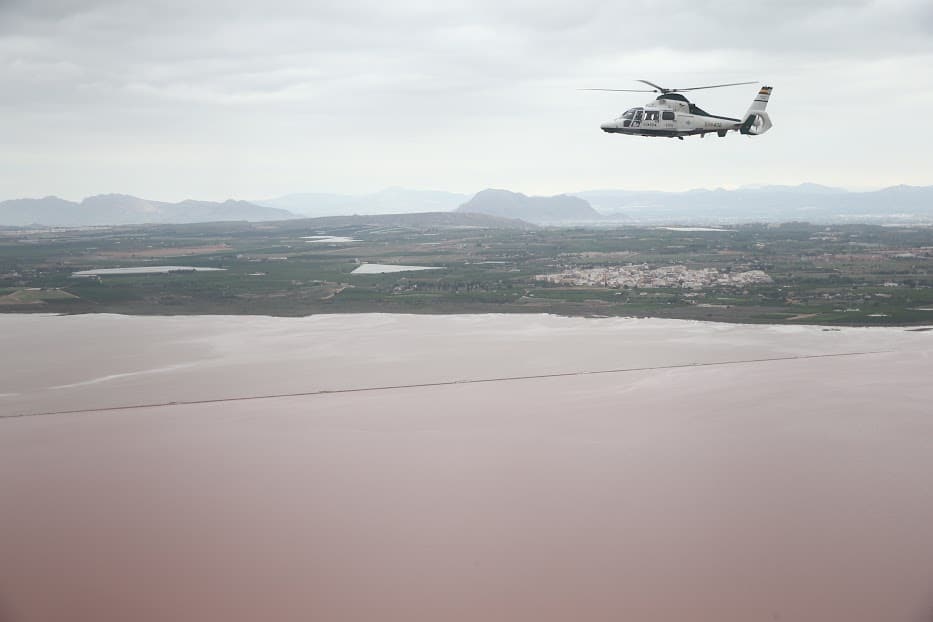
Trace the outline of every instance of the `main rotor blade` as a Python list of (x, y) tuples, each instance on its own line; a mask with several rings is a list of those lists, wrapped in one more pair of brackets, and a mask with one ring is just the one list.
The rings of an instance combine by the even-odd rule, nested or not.
[(650, 86), (654, 87), (655, 90), (661, 93), (670, 92), (671, 90), (665, 88), (643, 79), (639, 79), (638, 81), (649, 85)]
[(745, 82), (723, 84), (715, 85), (694, 87), (677, 89), (671, 89), (670, 92), (676, 92), (697, 90), (715, 88), (727, 87), (732, 86), (753, 84), (757, 84), (757, 81), (751, 81)]
[(653, 89), (607, 89), (593, 88), (579, 89), (577, 90), (596, 91), (631, 92), (657, 92), (663, 94), (706, 89), (728, 87), (742, 85), (757, 84), (757, 81), (753, 81), (733, 83), (713, 85), (684, 88), (674, 89), (667, 89), (647, 80), (639, 79), (638, 81), (653, 87)]

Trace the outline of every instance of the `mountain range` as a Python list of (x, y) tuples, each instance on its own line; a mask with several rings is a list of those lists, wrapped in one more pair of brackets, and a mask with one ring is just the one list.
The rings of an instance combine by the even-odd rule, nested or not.
[(878, 223), (933, 223), (933, 187), (897, 186), (869, 192), (850, 192), (843, 189), (812, 183), (797, 185), (773, 185), (747, 186), (732, 190), (718, 189), (700, 189), (681, 192), (643, 191), (615, 189), (572, 192), (552, 197), (536, 197), (506, 190), (486, 189), (473, 196), (453, 193), (392, 188), (374, 194), (355, 196), (327, 194), (309, 194), (291, 195), (257, 203), (282, 208), (305, 215), (370, 214), (456, 210), (522, 219), (535, 224), (575, 224), (594, 225), (635, 224), (653, 225), (672, 224), (734, 224), (746, 222), (783, 222), (795, 220), (830, 223), (851, 222)]
[(17, 199), (0, 202), (0, 225), (7, 226), (41, 225), (46, 226), (85, 226), (160, 223), (184, 223), (245, 220), (252, 221), (293, 219), (295, 215), (286, 210), (257, 205), (244, 201), (229, 200), (221, 202), (187, 200), (177, 203), (159, 202), (121, 194), (105, 194), (86, 198), (79, 203), (52, 196), (38, 199)]
[(486, 189), (473, 196), (445, 192), (390, 188), (376, 193), (356, 196), (318, 193), (294, 194), (263, 201), (187, 201), (168, 203), (119, 194), (96, 195), (77, 203), (52, 196), (39, 199), (17, 199), (0, 202), (0, 226), (76, 226), (163, 223), (185, 223), (240, 220), (251, 221), (285, 220), (301, 216), (310, 217), (441, 212), (476, 213), (522, 220), (535, 224), (638, 225), (687, 224), (733, 224), (749, 222), (785, 222), (795, 220), (822, 223), (860, 222), (865, 223), (933, 223), (933, 186), (896, 186), (869, 192), (851, 192), (838, 188), (808, 183), (795, 186), (764, 186), (679, 192), (637, 191), (617, 189), (581, 191), (549, 197), (536, 197), (506, 190)]
[(822, 223), (857, 222), (866, 223), (933, 222), (933, 186), (896, 186), (869, 192), (854, 192), (813, 184), (803, 184), (796, 186), (769, 186), (740, 188), (735, 190), (693, 190), (679, 193), (615, 190), (578, 191), (574, 195), (587, 200), (602, 216), (604, 220), (642, 224), (720, 224), (751, 222), (783, 222), (795, 220)]

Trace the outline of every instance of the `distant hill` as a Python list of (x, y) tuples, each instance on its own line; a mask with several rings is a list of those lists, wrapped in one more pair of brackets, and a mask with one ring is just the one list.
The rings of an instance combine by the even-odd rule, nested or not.
[(17, 199), (0, 202), (0, 225), (13, 226), (41, 225), (46, 226), (79, 226), (166, 223), (185, 223), (240, 220), (255, 221), (292, 219), (295, 215), (287, 210), (256, 205), (248, 202), (231, 200), (220, 203), (216, 202), (188, 200), (177, 203), (158, 202), (122, 194), (108, 194), (89, 197), (78, 203), (51, 196), (39, 199)]
[(305, 225), (330, 230), (341, 227), (354, 227), (368, 225), (383, 227), (429, 228), (461, 228), (465, 227), (527, 230), (537, 228), (534, 224), (517, 219), (506, 218), (484, 214), (449, 212), (434, 212), (428, 213), (369, 215), (334, 216), (292, 220), (282, 225), (291, 228)]
[(585, 199), (609, 221), (642, 224), (693, 224), (806, 221), (817, 223), (890, 223), (907, 222), (916, 223), (933, 222), (933, 187), (898, 186), (870, 192), (853, 192), (812, 184), (802, 184), (798, 186), (774, 186), (748, 187), (735, 190), (695, 190), (673, 193), (650, 191), (604, 190), (576, 192), (575, 196)]
[(392, 214), (451, 211), (468, 199), (468, 195), (428, 190), (415, 190), (393, 187), (371, 194), (357, 196), (320, 193), (309, 193), (293, 194), (271, 199), (256, 201), (256, 204), (288, 210), (297, 214), (315, 217), (323, 216), (359, 214)]
[(517, 218), (536, 223), (575, 222), (599, 220), (601, 216), (586, 200), (578, 197), (563, 195), (548, 197), (533, 197), (505, 190), (488, 189), (477, 193), (472, 199), (455, 209), (460, 213), (480, 213), (509, 218)]

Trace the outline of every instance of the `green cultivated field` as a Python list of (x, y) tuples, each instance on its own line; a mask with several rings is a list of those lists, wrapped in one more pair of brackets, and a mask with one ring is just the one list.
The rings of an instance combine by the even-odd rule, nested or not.
[[(862, 225), (830, 226), (799, 224), (742, 226), (727, 232), (695, 232), (645, 228), (546, 228), (523, 230), (463, 226), (361, 218), (349, 223), (341, 220), (303, 220), (261, 224), (221, 223), (194, 225), (93, 228), (78, 230), (0, 230), (0, 312), (167, 314), (256, 314), (295, 316), (323, 313), (385, 312), (398, 313), (549, 313), (586, 316), (647, 316), (739, 322), (810, 323), (829, 325), (933, 325), (933, 300), (933, 228), (920, 226), (886, 227)], [(764, 270), (775, 282), (747, 287), (712, 287), (701, 289), (558, 285), (537, 280), (534, 275), (630, 264), (658, 267), (680, 265), (691, 269), (712, 268), (725, 272)], [(80, 279), (70, 277), (75, 270), (172, 264), (226, 269), (222, 272), (122, 275)], [(435, 266), (445, 270), (352, 276), (359, 262)], [(311, 235), (349, 236), (362, 241), (342, 244), (311, 243), (301, 237)]]

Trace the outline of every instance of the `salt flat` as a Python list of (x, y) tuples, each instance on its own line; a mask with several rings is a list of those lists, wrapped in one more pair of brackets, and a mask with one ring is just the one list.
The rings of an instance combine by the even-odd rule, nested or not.
[(732, 232), (736, 230), (732, 229), (716, 228), (706, 227), (660, 227), (660, 229), (681, 232)]
[(364, 263), (352, 271), (351, 274), (376, 274), (391, 273), (413, 271), (436, 270), (443, 270), (443, 267), (417, 266), (390, 264)]
[(350, 237), (344, 236), (318, 235), (313, 236), (302, 236), (303, 239), (310, 243), (323, 243), (330, 244), (343, 243), (360, 242), (361, 240)]
[(156, 266), (147, 266), (116, 268), (108, 268), (92, 269), (74, 272), (71, 277), (88, 277), (114, 275), (164, 274), (175, 272), (195, 272), (224, 271), (224, 268), (197, 267), (189, 266)]
[(0, 344), (9, 355), (0, 362), (0, 409), (4, 415), (85, 412), (0, 419), (0, 498), (15, 501), (0, 504), (0, 613), (14, 620), (256, 620), (678, 620), (921, 620), (933, 613), (933, 391), (930, 380), (933, 333), (893, 329), (744, 326), (658, 320), (561, 318), (549, 316), (319, 316), (299, 319), (244, 317), (5, 316), (0, 316)]

